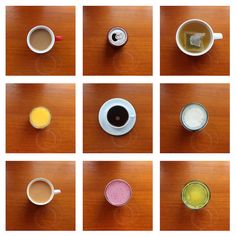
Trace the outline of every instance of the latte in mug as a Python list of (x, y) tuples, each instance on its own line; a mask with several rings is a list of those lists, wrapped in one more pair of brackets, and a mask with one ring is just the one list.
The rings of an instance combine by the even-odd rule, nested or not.
[(47, 202), (50, 198), (52, 194), (52, 190), (50, 186), (46, 182), (42, 181), (37, 181), (33, 183), (29, 189), (29, 194), (33, 201), (35, 202), (42, 203)]
[(52, 184), (48, 179), (42, 178), (37, 178), (35, 179), (34, 179), (28, 184), (27, 189), (27, 194), (28, 198), (33, 204), (38, 205), (45, 205), (52, 201), (53, 197), (58, 194), (61, 193), (61, 190), (55, 190), (53, 185)]
[(47, 30), (43, 29), (36, 29), (31, 35), (30, 39), (30, 43), (32, 46), (34, 48), (41, 51), (47, 49), (50, 45), (52, 41), (52, 38), (50, 34)]
[(55, 36), (53, 30), (48, 27), (43, 25), (40, 25), (36, 26), (29, 31), (27, 37), (27, 44), (30, 50), (38, 54), (43, 54), (49, 52), (53, 47), (56, 41), (61, 41), (63, 37), (61, 36)]

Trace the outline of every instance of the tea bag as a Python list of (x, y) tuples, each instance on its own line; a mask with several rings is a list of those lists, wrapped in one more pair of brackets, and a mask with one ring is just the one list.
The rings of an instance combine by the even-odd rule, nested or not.
[(202, 40), (205, 35), (205, 33), (196, 33), (190, 36), (190, 43), (192, 46), (201, 47), (201, 43), (203, 43)]
[(196, 52), (204, 50), (204, 45), (203, 38), (205, 35), (205, 33), (189, 32), (185, 32), (184, 35), (185, 42), (185, 46), (187, 50)]

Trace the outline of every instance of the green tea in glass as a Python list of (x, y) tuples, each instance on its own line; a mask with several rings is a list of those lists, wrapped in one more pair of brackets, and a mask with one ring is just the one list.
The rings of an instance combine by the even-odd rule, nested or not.
[(183, 187), (181, 195), (182, 200), (185, 205), (186, 206), (191, 209), (198, 210), (196, 209), (201, 209), (207, 205), (210, 199), (211, 193), (210, 195), (210, 191), (207, 185), (202, 182), (197, 180), (194, 180), (189, 182)]

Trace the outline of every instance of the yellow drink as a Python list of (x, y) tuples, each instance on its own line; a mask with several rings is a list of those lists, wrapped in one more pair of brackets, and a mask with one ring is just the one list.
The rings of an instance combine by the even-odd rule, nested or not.
[(31, 112), (29, 116), (29, 119), (32, 126), (37, 129), (41, 129), (45, 128), (50, 124), (51, 120), (51, 115), (48, 109), (44, 107), (35, 107)]
[(191, 181), (185, 185), (182, 191), (182, 200), (183, 202), (188, 208), (193, 209), (200, 209), (206, 206), (210, 199), (210, 192), (208, 186), (203, 183), (199, 181)]

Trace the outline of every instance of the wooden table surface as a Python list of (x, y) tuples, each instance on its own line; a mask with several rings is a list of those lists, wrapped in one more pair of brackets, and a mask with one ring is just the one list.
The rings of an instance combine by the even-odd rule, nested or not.
[[(161, 75), (229, 75), (230, 71), (230, 35), (229, 30), (230, 26), (229, 19), (229, 7), (225, 6), (184, 6), (162, 6), (160, 10), (160, 71)], [(177, 46), (175, 39), (176, 32), (179, 26), (185, 21), (194, 18), (200, 19), (209, 23), (215, 33), (223, 33), (223, 40), (216, 41), (209, 53), (199, 57), (194, 57), (188, 56), (181, 52)]]
[[(9, 75), (75, 75), (75, 7), (69, 6), (59, 6), (54, 7), (50, 6), (8, 6), (6, 9), (6, 74)], [(51, 28), (55, 35), (63, 35), (63, 41), (54, 43), (56, 44), (51, 51), (45, 54), (36, 54), (29, 49), (26, 42), (27, 35), (31, 28), (32, 28), (38, 25), (45, 25)]]
[[(83, 9), (83, 74), (86, 75), (152, 75), (152, 7), (148, 7), (140, 6), (142, 7), (114, 6), (85, 6)], [(124, 28), (128, 34), (128, 42), (123, 47), (115, 48), (110, 45), (107, 40), (107, 34), (110, 29), (118, 26)]]
[[(28, 161), (26, 162), (18, 161), (7, 162), (6, 167), (6, 230), (75, 230), (75, 163), (66, 161), (56, 162), (47, 161), (43, 162), (35, 161), (34, 162)], [(29, 201), (26, 194), (26, 189), (29, 182), (33, 179), (38, 177), (42, 177), (50, 180), (56, 189), (59, 189), (63, 192), (55, 197), (48, 205), (42, 206), (36, 206)]]
[[(9, 153), (39, 153), (43, 152), (50, 153), (75, 153), (75, 86), (72, 84), (7, 84), (6, 89), (6, 151)], [(29, 122), (29, 114), (33, 108), (39, 106), (45, 106), (50, 110), (52, 117), (51, 123), (47, 128), (40, 130), (33, 128)]]
[[(230, 224), (230, 205), (229, 200), (230, 192), (229, 179), (230, 177), (229, 172), (230, 162), (218, 162), (214, 161), (208, 162), (193, 162), (173, 161), (171, 162), (165, 161), (161, 163), (161, 172), (160, 176), (161, 180), (160, 189), (160, 226), (161, 230), (229, 230)], [(208, 204), (205, 208), (198, 210), (191, 210), (184, 205), (180, 197), (181, 191), (185, 184), (192, 180), (199, 180), (207, 184), (211, 192), (211, 198)]]
[[(152, 152), (152, 84), (85, 84), (83, 90), (83, 152), (88, 153), (94, 152), (101, 153), (148, 153)], [(133, 129), (129, 133), (122, 136), (113, 136), (105, 132), (101, 127), (98, 120), (98, 115), (100, 108), (103, 104), (103, 103), (112, 98), (120, 98), (127, 99), (134, 107), (136, 111), (136, 123)]]
[[(83, 187), (83, 229), (86, 230), (152, 230), (152, 162), (143, 162), (137, 161), (133, 162), (125, 161), (103, 161), (99, 162), (88, 161), (84, 162), (83, 173), (84, 178)], [(131, 185), (132, 191), (132, 197), (126, 206), (119, 207), (115, 207), (111, 205), (105, 200), (104, 191), (106, 184), (111, 180), (117, 178), (124, 179)]]
[[(161, 84), (160, 99), (160, 149), (162, 153), (192, 153), (196, 152), (205, 153), (228, 153), (230, 150), (230, 119), (229, 84)], [(198, 132), (189, 132), (183, 128), (180, 122), (179, 117), (182, 107), (191, 102), (195, 102), (200, 103), (205, 106), (209, 115), (208, 125), (202, 130)]]

